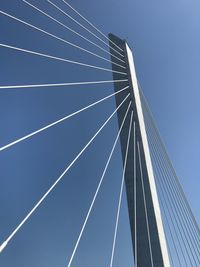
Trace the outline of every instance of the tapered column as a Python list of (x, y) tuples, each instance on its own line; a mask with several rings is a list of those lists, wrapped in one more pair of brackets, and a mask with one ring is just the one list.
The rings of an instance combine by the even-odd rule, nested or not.
[[(125, 61), (124, 65), (126, 68), (128, 82), (123, 84), (115, 84), (115, 91), (120, 90), (122, 86), (129, 85), (130, 97), (132, 104), (132, 109), (134, 112), (134, 122), (132, 132), (134, 133), (131, 139), (130, 146), (130, 151), (128, 159), (125, 177), (127, 198), (131, 231), (134, 255), (135, 261), (135, 265), (139, 267), (170, 267), (168, 252), (166, 242), (161, 215), (152, 165), (144, 120), (139, 91), (132, 52), (126, 42), (111, 34), (109, 34), (109, 38), (120, 47), (123, 49), (123, 60)], [(121, 143), (122, 154), (123, 160), (125, 155), (125, 146), (128, 133), (128, 119), (127, 123), (124, 127), (120, 137)], [(123, 110), (118, 111), (118, 118), (119, 124), (120, 126), (123, 118)], [(119, 94), (116, 97), (116, 103), (119, 104), (123, 96)], [(113, 72), (113, 78), (118, 79), (122, 77), (118, 74)], [(113, 64), (112, 66), (113, 70), (119, 71), (121, 68)], [(112, 61), (116, 62), (115, 54), (114, 56), (111, 56)], [(112, 41), (109, 46), (113, 47)]]

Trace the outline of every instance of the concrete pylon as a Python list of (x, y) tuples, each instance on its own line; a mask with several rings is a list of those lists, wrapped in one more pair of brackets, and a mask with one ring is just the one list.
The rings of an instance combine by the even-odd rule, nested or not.
[[(129, 152), (125, 177), (126, 189), (130, 223), (134, 256), (135, 260), (133, 266), (142, 267), (170, 267), (170, 263), (160, 209), (152, 164), (151, 159), (142, 108), (140, 95), (134, 63), (133, 54), (127, 43), (119, 38), (112, 34), (109, 34), (111, 59), (112, 61), (122, 65), (126, 68), (127, 76), (127, 82), (113, 84), (116, 92), (129, 84), (130, 100), (132, 103), (132, 109), (134, 113), (134, 123), (132, 131), (134, 133), (131, 139)], [(127, 120), (121, 133), (120, 139), (121, 143), (122, 157), (124, 161), (126, 142), (128, 133), (129, 121)], [(119, 125), (121, 125), (127, 106), (123, 106), (118, 113), (118, 117)], [(118, 106), (127, 93), (126, 89), (123, 93), (116, 95), (116, 103)], [(113, 80), (124, 79), (124, 75), (113, 72)], [(112, 64), (112, 69), (115, 71), (122, 71), (122, 67)], [(123, 50), (119, 50), (113, 43), (114, 43)], [(119, 51), (118, 54), (115, 50)]]

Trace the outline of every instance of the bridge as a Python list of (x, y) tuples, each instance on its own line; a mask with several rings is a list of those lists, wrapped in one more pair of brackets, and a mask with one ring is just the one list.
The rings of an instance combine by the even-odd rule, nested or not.
[[(132, 266), (179, 267), (200, 266), (200, 232), (199, 227), (163, 142), (154, 118), (137, 77), (133, 53), (128, 42), (112, 34), (106, 35), (86, 17), (65, 0), (40, 3), (22, 0), (18, 12), (0, 10), (2, 21), (12, 28), (14, 24), (17, 30), (22, 29), (23, 35), (12, 31), (0, 44), (2, 55), (13, 59), (13, 66), (5, 67), (5, 83), (0, 85), (5, 112), (4, 123), (5, 128), (0, 147), (2, 172), (1, 185), (1, 209), (0, 262), (2, 266), (93, 266)], [(50, 43), (48, 52), (36, 42), (38, 33), (46, 41), (57, 41), (61, 46), (61, 53), (57, 52), (54, 43)], [(33, 74), (29, 66), (38, 66), (34, 71), (34, 76), (39, 83), (28, 83)], [(24, 15), (28, 11), (35, 19), (31, 20)], [(6, 67), (13, 74), (12, 79), (6, 74)], [(5, 122), (10, 120), (13, 122), (12, 128)], [(27, 115), (21, 107), (27, 106)], [(84, 45), (78, 43), (79, 38), (84, 41)], [(67, 18), (67, 24), (61, 17)], [(90, 60), (84, 60), (87, 54)], [(12, 114), (8, 112), (11, 105)], [(16, 83), (12, 84), (14, 76)]]

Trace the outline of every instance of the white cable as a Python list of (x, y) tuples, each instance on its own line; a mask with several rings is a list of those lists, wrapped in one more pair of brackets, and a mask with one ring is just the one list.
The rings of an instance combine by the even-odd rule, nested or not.
[(141, 157), (139, 142), (137, 142), (138, 149), (139, 161), (140, 170), (141, 176), (142, 187), (143, 197), (144, 203), (145, 213), (147, 228), (148, 237), (149, 245), (150, 255), (151, 261), (151, 265), (152, 267), (154, 266), (153, 261), (152, 249), (151, 244), (151, 240), (149, 226), (148, 215), (147, 213), (146, 200), (144, 187), (143, 174), (142, 168)]
[(128, 86), (120, 90), (116, 93), (114, 93), (103, 98), (98, 101), (95, 102), (81, 109), (66, 116), (46, 126), (39, 129), (12, 142), (2, 147), (0, 147), (0, 152), (10, 147), (31, 137), (32, 137), (37, 134), (54, 126), (76, 115), (96, 105), (113, 96), (116, 95), (121, 92), (127, 89), (128, 87)]
[(126, 69), (127, 68), (123, 66), (108, 59), (90, 51), (73, 43), (70, 42), (65, 39), (59, 37), (49, 32), (35, 26), (34, 25), (24, 21), (25, 20), (22, 20), (5, 12), (1, 11), (0, 10), (0, 14), (2, 14), (8, 17), (25, 25), (29, 27), (45, 34), (53, 38), (69, 45), (80, 50), (92, 55), (110, 63), (111, 63), (124, 69)]
[(67, 2), (65, 0), (61, 0), (67, 5), (76, 13), (83, 19), (91, 26), (103, 36), (114, 45), (121, 51), (123, 51), (123, 49), (122, 49), (116, 44), (111, 40), (101, 31), (88, 20), (82, 15), (74, 8)]
[(67, 26), (63, 23), (54, 18), (47, 13), (43, 11), (37, 7), (33, 5), (27, 1), (26, 0), (22, 0), (22, 1), (30, 6), (41, 13), (57, 23), (70, 31), (87, 41), (100, 49), (110, 55), (111, 55), (120, 61), (124, 63), (126, 62), (113, 54), (107, 51), (107, 50), (95, 43), (90, 40), (82, 35), (71, 28)]
[(49, 0), (46, 1), (48, 2), (52, 5), (58, 10), (61, 12), (76, 23), (77, 24), (91, 34), (103, 43), (108, 47), (114, 51), (122, 57), (124, 58), (123, 54), (122, 54), (118, 51), (112, 47), (104, 41), (91, 31), (80, 23), (75, 19), (69, 15), (69, 14), (64, 11), (51, 1)]
[(132, 124), (133, 115), (133, 111), (132, 110), (131, 116), (129, 128), (129, 130), (127, 142), (125, 157), (124, 161), (124, 165), (122, 179), (121, 183), (119, 199), (118, 206), (116, 221), (115, 228), (114, 236), (113, 240), (112, 251), (111, 255), (110, 264), (109, 266), (111, 267), (113, 266), (113, 262), (115, 250), (117, 234), (118, 229), (119, 219), (121, 207), (122, 198), (124, 183), (125, 178), (125, 174), (127, 162), (128, 154), (130, 139)]
[(0, 252), (2, 252), (11, 240), (25, 223), (40, 205), (51, 192), (56, 186), (64, 176), (79, 158), (89, 146), (93, 141), (96, 137), (102, 130), (107, 124), (118, 110), (124, 103), (127, 99), (129, 97), (130, 93), (124, 98), (124, 99), (121, 103), (114, 111), (99, 129), (90, 140), (84, 147), (77, 155), (73, 160), (68, 166), (54, 183), (42, 197), (32, 209), (28, 214), (22, 221), (9, 236), (2, 244), (0, 247)]
[(70, 267), (71, 265), (76, 252), (81, 239), (85, 228), (88, 220), (92, 211), (94, 205), (100, 189), (102, 184), (107, 170), (113, 154), (117, 143), (122, 129), (127, 116), (128, 112), (130, 108), (131, 102), (130, 102), (126, 112), (120, 128), (118, 132), (117, 136), (113, 145), (111, 152), (109, 156), (106, 164), (104, 169), (99, 183), (95, 193), (91, 204), (84, 222), (82, 226), (81, 230), (76, 243), (73, 251), (68, 264), (67, 267)]
[(110, 72), (114, 72), (120, 74), (127, 75), (126, 73), (122, 72), (115, 71), (108, 69), (92, 65), (87, 64), (80, 62), (70, 60), (58, 57), (57, 57), (50, 55), (37, 52), (30, 50), (24, 49), (17, 47), (4, 44), (1, 43), (0, 46), (2, 47), (11, 49), (27, 53), (40, 56), (43, 57), (50, 58), (56, 60), (73, 64), (80, 65), (86, 67), (102, 70)]
[(110, 83), (119, 83), (129, 81), (126, 79), (122, 79), (124, 80), (115, 80), (101, 81), (83, 82), (74, 82), (64, 83), (46, 84), (39, 84), (21, 85), (8, 85), (0, 86), (0, 89), (18, 89), (27, 88), (50, 87), (57, 87), (68, 86), (85, 85), (101, 84)]
[(23, 2), (39, 12), (52, 20), (68, 30), (82, 38), (86, 41), (90, 43), (103, 51), (108, 54), (111, 55), (123, 63), (124, 63), (126, 62), (113, 54), (109, 52), (105, 49), (92, 41), (82, 35), (71, 28), (65, 25), (65, 24), (51, 16), (47, 13), (43, 11), (37, 7), (25, 0), (22, 0)]

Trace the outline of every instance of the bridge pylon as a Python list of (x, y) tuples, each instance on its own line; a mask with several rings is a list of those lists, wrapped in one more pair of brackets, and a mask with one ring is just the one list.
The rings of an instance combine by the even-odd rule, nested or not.
[[(150, 153), (140, 95), (140, 91), (136, 75), (133, 54), (126, 41), (122, 40), (114, 35), (109, 33), (111, 51), (111, 58), (112, 62), (116, 62), (116, 56), (119, 57), (119, 54), (115, 54), (113, 42), (123, 50), (121, 58), (127, 73), (127, 82), (124, 82), (124, 86), (129, 85), (130, 99), (132, 103), (132, 109), (134, 113), (134, 121), (132, 131), (133, 135), (130, 142), (130, 147), (125, 176), (126, 191), (129, 215), (132, 240), (135, 263), (134, 266), (141, 267), (170, 267), (169, 255), (164, 231), (161, 213), (159, 203)], [(126, 143), (128, 132), (129, 123), (128, 120), (125, 124), (120, 137), (122, 154), (123, 161), (125, 157)], [(118, 111), (118, 119), (119, 125), (121, 125), (125, 111), (127, 107), (125, 106)], [(118, 105), (128, 92), (124, 92), (124, 93), (116, 95), (116, 104)], [(114, 87), (116, 92), (121, 89), (122, 84), (115, 83)], [(120, 74), (113, 72), (113, 80), (122, 78)], [(116, 64), (112, 64), (113, 71), (118, 71), (121, 69)]]

